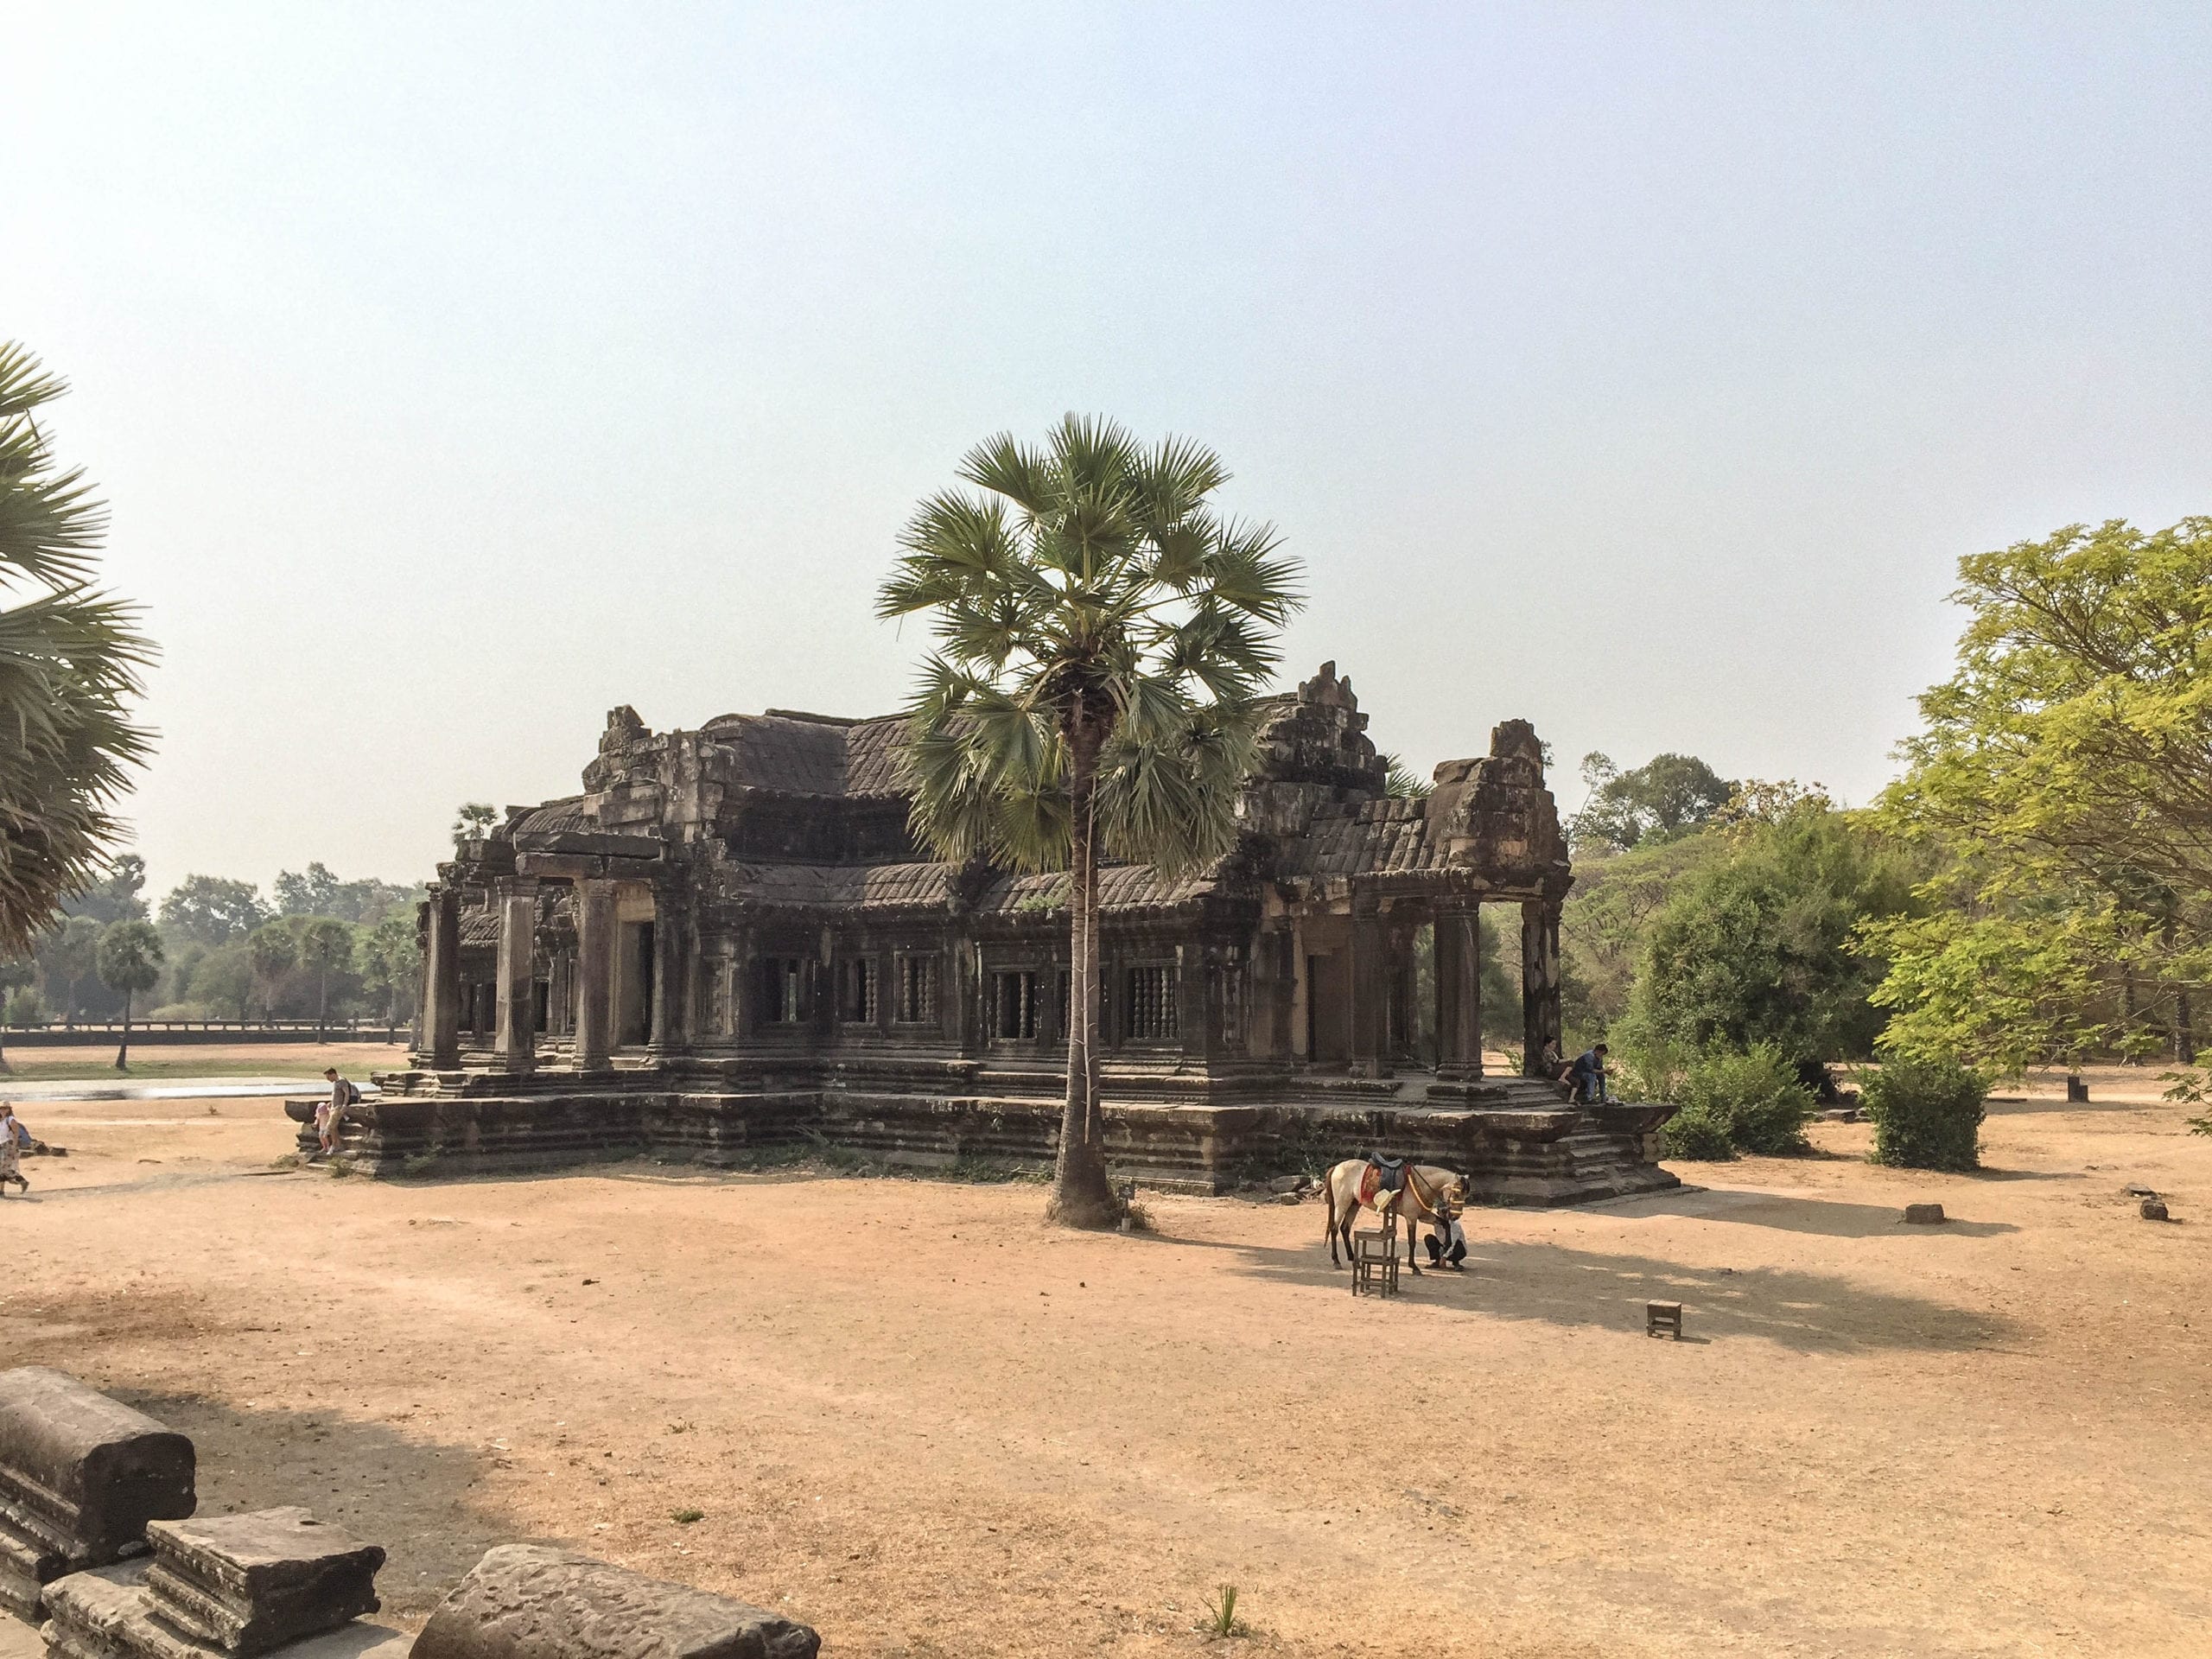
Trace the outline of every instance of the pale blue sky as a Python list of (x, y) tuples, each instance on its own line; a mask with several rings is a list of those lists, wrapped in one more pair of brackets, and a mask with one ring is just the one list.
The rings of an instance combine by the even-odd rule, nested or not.
[(777, 704), (861, 715), (896, 705), (922, 639), (874, 623), (869, 601), (906, 511), (976, 438), (1082, 410), (1204, 438), (1233, 467), (1232, 506), (1274, 521), (1312, 574), (1289, 667), (1334, 658), (1352, 675), (1378, 740), (1420, 765), (1481, 750), (1496, 720), (1525, 715), (1555, 747), (1563, 798), (1582, 752), (1694, 751), (1729, 774), (1815, 778), (1860, 801), (1885, 780), (1916, 690), (1946, 670), (1953, 560), (2072, 521), (2212, 512), (2212, 8), (2190, 6), (843, 6), (0, 5), (0, 336), (22, 337), (76, 383), (55, 426), (113, 501), (112, 583), (143, 601), (165, 653), (148, 703), (162, 748), (132, 808), (157, 889), (194, 869), (255, 879), (320, 857), (344, 874), (426, 875), (458, 800), (527, 801), (573, 790), (608, 706), (630, 702), (657, 728)]

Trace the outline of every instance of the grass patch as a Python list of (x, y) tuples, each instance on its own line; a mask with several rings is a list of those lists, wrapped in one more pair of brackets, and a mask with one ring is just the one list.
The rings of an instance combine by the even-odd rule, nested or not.
[(1236, 1585), (1224, 1583), (1219, 1586), (1214, 1596), (1204, 1599), (1207, 1617), (1199, 1628), (1209, 1637), (1223, 1638), (1249, 1635), (1248, 1628), (1237, 1616), (1238, 1592)]
[(695, 1523), (704, 1518), (703, 1511), (696, 1508), (686, 1507), (671, 1510), (671, 1520), (680, 1525), (688, 1525)]

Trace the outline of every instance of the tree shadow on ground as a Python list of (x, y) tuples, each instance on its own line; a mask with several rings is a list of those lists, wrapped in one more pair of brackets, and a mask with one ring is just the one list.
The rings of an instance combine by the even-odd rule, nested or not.
[(1985, 1105), (1989, 1117), (2040, 1116), (2056, 1115), (2094, 1115), (2152, 1112), (2171, 1109), (2178, 1103), (2158, 1099), (2139, 1100), (2094, 1099), (2075, 1103), (2056, 1096), (1990, 1096)]
[[(1713, 1186), (1701, 1190), (1662, 1192), (1616, 1206), (1611, 1212), (1637, 1218), (1662, 1216), (1760, 1226), (1811, 1235), (1842, 1237), (1885, 1236), (1908, 1230), (1900, 1206), (1863, 1204), (1791, 1194)], [(1911, 1232), (1955, 1236), (1985, 1237), (2018, 1232), (2015, 1224), (1952, 1219), (1937, 1227), (1910, 1226)]]
[[(1643, 1332), (1647, 1300), (1681, 1301), (1689, 1333), (1719, 1339), (1757, 1337), (1803, 1353), (1836, 1353), (1873, 1349), (1956, 1352), (1996, 1346), (2018, 1334), (2017, 1327), (2000, 1314), (1961, 1309), (1928, 1299), (1875, 1289), (1836, 1274), (1789, 1269), (1695, 1266), (1647, 1255), (1604, 1253), (1545, 1243), (1484, 1240), (1478, 1224), (1470, 1231), (1470, 1254), (1463, 1273), (1432, 1269), (1401, 1277), (1402, 1293), (1408, 1300), (1493, 1318)], [(1303, 1249), (1281, 1249), (1213, 1240), (1154, 1235), (1163, 1243), (1236, 1252), (1257, 1276), (1279, 1282), (1348, 1290), (1349, 1270), (1331, 1268), (1325, 1241)]]
[(524, 1537), (472, 1499), (471, 1490), (493, 1467), (489, 1458), (470, 1447), (410, 1436), (391, 1424), (361, 1420), (302, 1401), (294, 1404), (233, 1402), (199, 1394), (115, 1388), (113, 1395), (189, 1437), (195, 1444), (200, 1514), (218, 1515), (296, 1504), (387, 1550), (389, 1558), (376, 1583), (385, 1616), (419, 1620), (496, 1544), (552, 1541)]

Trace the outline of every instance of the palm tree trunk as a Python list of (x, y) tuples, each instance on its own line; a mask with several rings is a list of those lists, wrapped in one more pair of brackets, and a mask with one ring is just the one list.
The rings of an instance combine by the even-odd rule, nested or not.
[(319, 1045), (327, 1042), (327, 968), (324, 967), (320, 972), (318, 991), (317, 1033)]
[(118, 1071), (127, 1070), (128, 1049), (130, 1028), (131, 992), (126, 988), (124, 1007), (124, 1027), (115, 1065)]
[(1119, 1213), (1105, 1167), (1096, 1037), (1099, 949), (1096, 896), (1096, 860), (1092, 820), (1093, 781), (1101, 738), (1079, 714), (1071, 737), (1070, 794), (1071, 809), (1070, 920), (1071, 945), (1066, 1091), (1050, 1214), (1052, 1219), (1074, 1226), (1096, 1227), (1112, 1224)]

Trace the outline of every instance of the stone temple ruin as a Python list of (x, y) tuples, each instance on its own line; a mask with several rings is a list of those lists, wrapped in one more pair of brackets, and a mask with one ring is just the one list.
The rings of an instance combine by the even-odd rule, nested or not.
[[(424, 1006), (413, 1069), (389, 1076), (347, 1128), (346, 1150), (367, 1168), (512, 1166), (644, 1148), (724, 1160), (806, 1140), (903, 1163), (1048, 1162), (1060, 1115), (1069, 972), (1065, 878), (933, 861), (908, 830), (899, 717), (854, 721), (776, 710), (657, 734), (626, 708), (613, 711), (577, 796), (519, 809), (441, 868), (423, 914)], [(1522, 720), (1498, 725), (1485, 756), (1440, 764), (1427, 798), (1394, 798), (1349, 682), (1328, 665), (1268, 708), (1259, 765), (1241, 789), (1237, 849), (1207, 870), (1171, 880), (1135, 865), (1102, 869), (1103, 1078), (1110, 1162), (1118, 1179), (1210, 1192), (1253, 1176), (1379, 1147), (1470, 1171), (1478, 1202), (1566, 1203), (1675, 1184), (1656, 1163), (1658, 1108), (1568, 1105), (1551, 1083), (1485, 1071), (1480, 998), (1480, 906), (1504, 907), (1519, 922), (1522, 1020), (1497, 1040), (1533, 1057), (1560, 1038), (1559, 916), (1573, 874), (1535, 731)]]
[(387, 1554), (294, 1504), (245, 1513), (198, 1516), (197, 1452), (188, 1438), (61, 1372), (29, 1366), (0, 1372), (0, 1607), (41, 1630), (46, 1659), (635, 1659), (639, 1654), (686, 1659), (817, 1659), (821, 1637), (811, 1627), (757, 1606), (541, 1543), (493, 1547), (442, 1600), (416, 1637), (365, 1619), (381, 1610), (374, 1582)]

